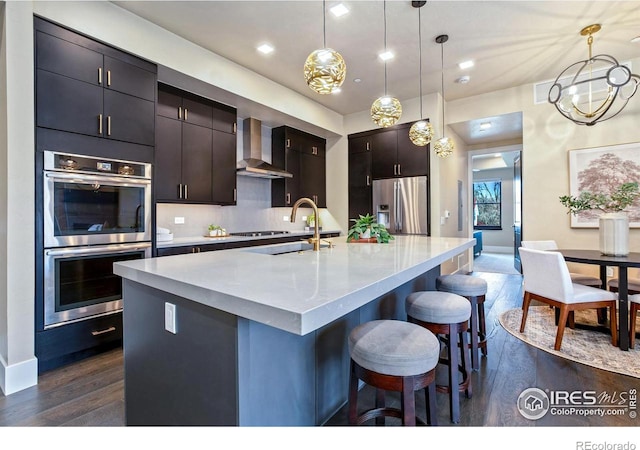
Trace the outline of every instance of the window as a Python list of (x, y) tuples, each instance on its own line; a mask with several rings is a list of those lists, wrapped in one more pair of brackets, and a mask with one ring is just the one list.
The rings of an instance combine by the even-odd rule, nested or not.
[(497, 180), (487, 180), (473, 182), (474, 204), (473, 216), (474, 218), (474, 229), (483, 230), (501, 230), (501, 181)]

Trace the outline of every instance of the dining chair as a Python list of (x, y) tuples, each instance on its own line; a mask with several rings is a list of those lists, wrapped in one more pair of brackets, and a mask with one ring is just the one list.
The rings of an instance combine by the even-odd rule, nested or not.
[(637, 315), (640, 310), (640, 294), (637, 294), (629, 296), (630, 314), (630, 323), (629, 327), (630, 331), (629, 346), (630, 349), (634, 349), (635, 344), (636, 326)]
[(559, 318), (557, 324), (557, 332), (554, 346), (554, 350), (560, 350), (565, 327), (570, 313), (577, 310), (604, 308), (610, 308), (610, 327), (613, 345), (617, 345), (617, 294), (612, 292), (572, 282), (567, 265), (561, 253), (520, 247), (520, 252), (524, 281), (523, 311), (520, 332), (524, 332), (529, 308), (532, 300), (536, 300), (559, 309)]
[[(640, 278), (632, 277), (628, 277), (627, 281), (628, 293), (630, 295), (636, 294), (640, 294)], [(613, 292), (618, 292), (619, 286), (619, 280), (617, 277), (609, 280), (608, 283), (609, 290)]]
[[(600, 288), (602, 287), (602, 282), (600, 278), (579, 273), (570, 272), (570, 276), (573, 283)], [(531, 240), (521, 241), (522, 247), (533, 249), (549, 251), (557, 250), (558, 246), (554, 240), (541, 240), (533, 241)]]

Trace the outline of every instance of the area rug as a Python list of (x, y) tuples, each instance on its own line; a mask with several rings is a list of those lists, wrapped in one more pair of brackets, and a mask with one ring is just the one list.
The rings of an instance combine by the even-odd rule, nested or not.
[[(557, 329), (555, 322), (554, 310), (546, 306), (530, 307), (524, 334), (519, 331), (523, 311), (519, 308), (506, 311), (499, 318), (501, 324), (505, 330), (515, 337), (537, 348), (549, 353), (583, 364), (604, 370), (640, 378), (640, 344), (636, 338), (636, 347), (627, 351), (622, 351), (612, 346), (610, 335), (603, 332), (594, 331), (576, 328), (572, 329), (566, 327), (560, 351), (553, 350)], [(595, 310), (575, 311), (575, 322), (595, 326), (597, 322)]]

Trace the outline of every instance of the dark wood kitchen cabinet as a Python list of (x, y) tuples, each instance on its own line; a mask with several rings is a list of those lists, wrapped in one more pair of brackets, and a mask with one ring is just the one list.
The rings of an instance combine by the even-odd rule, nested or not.
[(292, 178), (273, 179), (271, 183), (272, 193), (272, 207), (278, 207), (292, 206), (298, 198), (307, 197), (313, 200), (318, 207), (326, 207), (326, 139), (286, 126), (272, 129), (272, 164), (293, 174)]
[[(349, 219), (356, 219), (361, 215), (372, 214), (372, 186), (371, 163), (371, 154), (369, 140), (369, 136), (361, 137), (349, 138), (348, 194), (348, 215)], [(350, 221), (346, 224), (349, 228), (353, 223)]]
[(409, 138), (409, 131), (411, 124), (405, 124), (378, 131), (367, 136), (372, 162), (372, 179), (378, 179), (427, 175), (429, 171), (429, 146), (418, 147), (413, 144)]
[[(213, 204), (236, 204), (236, 158), (235, 109), (161, 84), (158, 90), (158, 102), (156, 123), (155, 176), (155, 187), (156, 201)], [(223, 117), (226, 125), (219, 119)]]
[(154, 145), (155, 104), (157, 69), (156, 65), (41, 19), (35, 17), (36, 95), (36, 126), (49, 129), (150, 146)]

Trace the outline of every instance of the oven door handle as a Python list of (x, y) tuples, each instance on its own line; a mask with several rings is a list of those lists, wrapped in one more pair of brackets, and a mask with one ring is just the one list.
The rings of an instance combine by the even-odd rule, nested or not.
[(45, 172), (45, 177), (55, 180), (72, 181), (79, 183), (95, 182), (104, 184), (109, 183), (123, 186), (132, 185), (151, 185), (151, 179), (142, 179), (123, 177), (119, 177), (87, 174), (67, 173), (49, 172)]
[(93, 247), (73, 248), (68, 248), (57, 250), (53, 250), (49, 249), (44, 252), (48, 256), (64, 256), (79, 255), (100, 254), (107, 253), (111, 254), (122, 253), (139, 250), (145, 250), (151, 247), (151, 243), (137, 243), (133, 244), (112, 245), (104, 246), (102, 245)]

